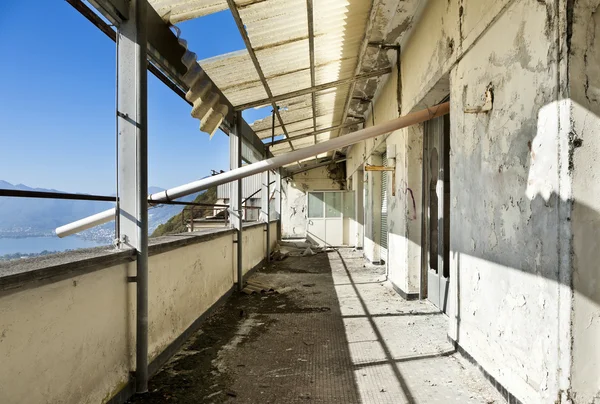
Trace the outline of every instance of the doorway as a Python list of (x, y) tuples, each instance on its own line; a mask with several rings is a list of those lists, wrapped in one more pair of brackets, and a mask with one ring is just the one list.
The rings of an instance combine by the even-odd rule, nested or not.
[(426, 122), (424, 130), (423, 155), (423, 209), (424, 219), (422, 224), (424, 236), (422, 250), (423, 258), (422, 263), (424, 267), (422, 273), (425, 277), (427, 298), (443, 312), (447, 311), (448, 296), (450, 280), (449, 261), (450, 213), (450, 174), (449, 170), (450, 156), (450, 119), (448, 115)]
[(325, 191), (321, 192), (308, 192), (308, 200), (307, 235), (321, 246), (342, 246), (344, 243), (344, 198), (344, 192), (340, 191)]

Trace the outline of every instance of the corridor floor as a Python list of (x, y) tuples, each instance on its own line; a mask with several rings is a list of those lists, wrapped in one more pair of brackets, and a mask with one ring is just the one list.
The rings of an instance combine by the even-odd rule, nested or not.
[(307, 257), (290, 257), (267, 266), (253, 275), (253, 279), (275, 288), (280, 293), (268, 295), (233, 294), (225, 305), (209, 318), (178, 354), (151, 379), (149, 393), (130, 400), (136, 403), (358, 403), (366, 404), (435, 403), (502, 403), (506, 402), (474, 366), (455, 353), (446, 337), (447, 318), (428, 302), (406, 301), (394, 292), (385, 281), (385, 268), (366, 264), (360, 253), (342, 249)]

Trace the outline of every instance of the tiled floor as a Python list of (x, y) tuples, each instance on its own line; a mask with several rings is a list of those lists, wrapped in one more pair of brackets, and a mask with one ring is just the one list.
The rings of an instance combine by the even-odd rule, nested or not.
[(501, 403), (505, 402), (498, 393), (471, 364), (454, 353), (446, 337), (447, 318), (427, 302), (406, 302), (386, 284), (383, 267), (367, 265), (357, 252), (342, 249), (338, 252), (321, 253), (311, 257), (290, 257), (265, 268), (254, 275), (255, 280), (274, 286), (279, 294), (264, 296), (233, 295), (220, 312), (213, 315), (184, 348), (151, 382), (151, 392), (134, 400), (143, 403), (308, 403)]

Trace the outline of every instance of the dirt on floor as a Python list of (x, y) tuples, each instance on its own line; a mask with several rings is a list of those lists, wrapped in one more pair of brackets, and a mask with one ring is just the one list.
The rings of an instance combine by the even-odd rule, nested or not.
[[(255, 277), (275, 288), (277, 293), (248, 295), (235, 292), (221, 308), (208, 318), (201, 328), (150, 382), (148, 394), (134, 397), (129, 403), (222, 403), (233, 402), (256, 403), (279, 403), (290, 402), (290, 394), (303, 401), (311, 399), (310, 389), (298, 388), (301, 379), (310, 385), (315, 383), (315, 372), (320, 373), (331, 373), (340, 377), (352, 377), (348, 353), (338, 352), (338, 358), (322, 358), (327, 360), (320, 369), (308, 369), (308, 358), (320, 350), (315, 345), (329, 342), (329, 336), (320, 341), (311, 331), (319, 323), (326, 327), (338, 327), (337, 334), (344, 335), (342, 322), (331, 324), (334, 316), (339, 318), (339, 306), (335, 297), (330, 267), (325, 252), (309, 257), (289, 257), (282, 261), (265, 266)], [(262, 345), (260, 350), (242, 348), (250, 347), (254, 344)], [(290, 316), (295, 317), (295, 327), (289, 327)], [(248, 394), (250, 390), (258, 390), (258, 395)], [(323, 296), (313, 301), (310, 296)], [(351, 399), (347, 403), (358, 401)]]
[(385, 267), (366, 264), (360, 253), (346, 250), (319, 253), (313, 256), (287, 258), (268, 265), (253, 274), (251, 279), (274, 288), (278, 293), (248, 295), (236, 292), (202, 326), (173, 358), (150, 380), (149, 393), (132, 398), (129, 403), (341, 403), (345, 404), (360, 403), (500, 403), (504, 401), (482, 376), (467, 362), (456, 355), (446, 337), (447, 319), (430, 302), (408, 302), (395, 293), (386, 280)]

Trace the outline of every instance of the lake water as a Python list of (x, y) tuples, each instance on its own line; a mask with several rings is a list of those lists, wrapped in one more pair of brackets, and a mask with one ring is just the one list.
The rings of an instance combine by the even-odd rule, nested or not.
[(16, 238), (0, 238), (0, 256), (7, 254), (22, 253), (38, 253), (45, 250), (52, 251), (63, 251), (71, 249), (89, 248), (104, 245), (94, 241), (86, 240), (73, 236), (62, 238), (55, 237), (38, 237)]

